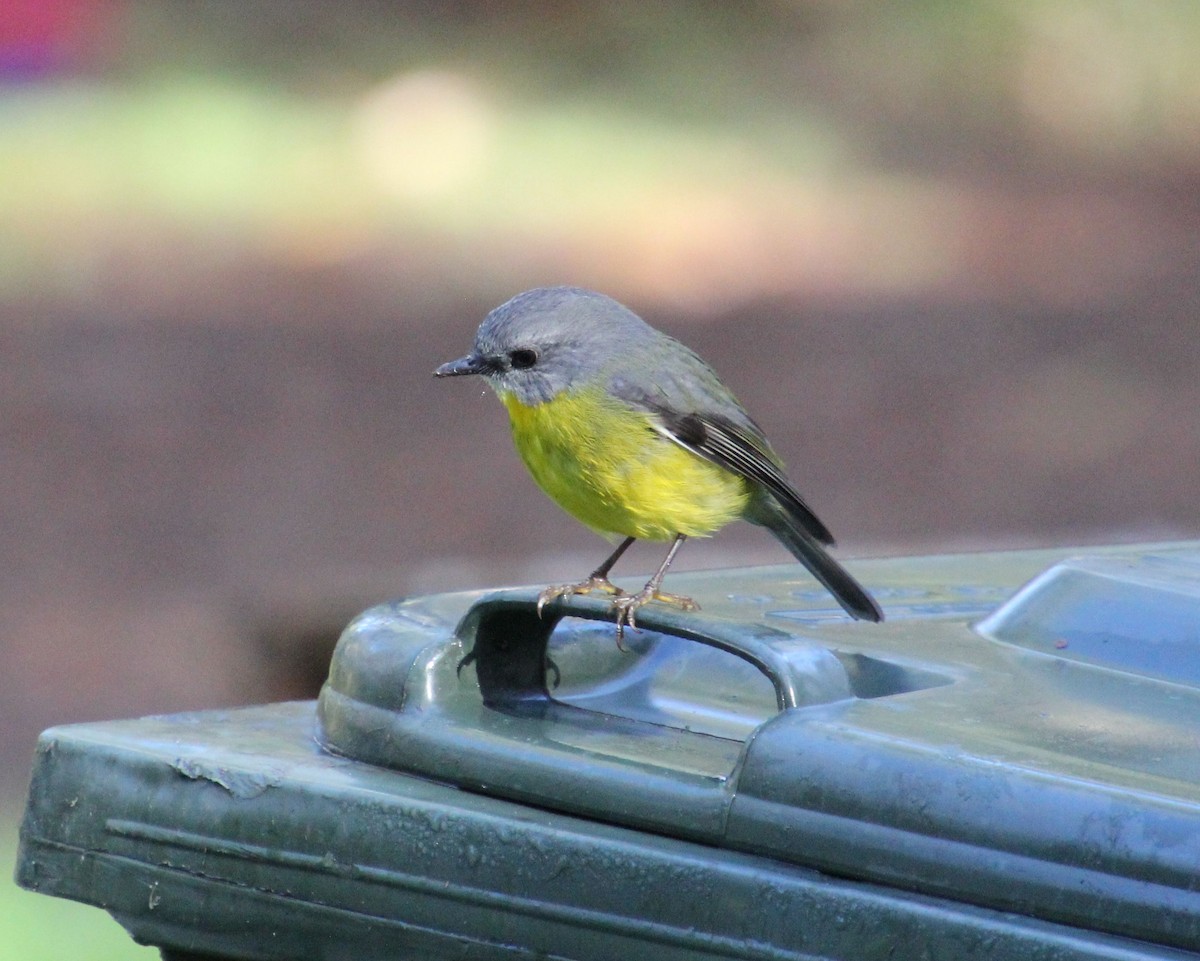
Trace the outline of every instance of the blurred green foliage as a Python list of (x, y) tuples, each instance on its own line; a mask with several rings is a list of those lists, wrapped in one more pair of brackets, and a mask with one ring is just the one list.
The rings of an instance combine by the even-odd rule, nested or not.
[(949, 164), (1030, 171), (1068, 163), (1088, 172), (1199, 163), (1200, 149), (1200, 5), (1180, 0), (1135, 3), (1050, 0), (1019, 5), (992, 0), (903, 4), (794, 2), (570, 5), (505, 3), (482, 9), (470, 5), (161, 3), (127, 0), (108, 21), (112, 34), (92, 68), (9, 87), (0, 98), (0, 291), (71, 289), (110, 248), (145, 243), (159, 231), (274, 256), (333, 259), (406, 241), (541, 241), (655, 219), (656, 196), (732, 197), (741, 217), (781, 209), (781, 194), (837, 192), (848, 180), (901, 176), (881, 199), (908, 194)]

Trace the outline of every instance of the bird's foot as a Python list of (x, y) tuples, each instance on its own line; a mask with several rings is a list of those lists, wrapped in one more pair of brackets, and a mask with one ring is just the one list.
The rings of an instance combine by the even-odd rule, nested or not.
[(665, 603), (685, 611), (695, 611), (700, 609), (698, 603), (689, 597), (658, 591), (651, 582), (636, 594), (624, 594), (613, 599), (617, 627), (616, 640), (619, 650), (626, 651), (623, 642), (625, 628), (636, 629), (636, 612), (643, 606), (652, 601)]
[(537, 599), (536, 608), (538, 615), (542, 616), (543, 608), (548, 604), (561, 597), (569, 597), (579, 594), (604, 593), (619, 598), (626, 594), (623, 590), (612, 584), (606, 577), (593, 575), (583, 582), (575, 584), (550, 586), (540, 592)]

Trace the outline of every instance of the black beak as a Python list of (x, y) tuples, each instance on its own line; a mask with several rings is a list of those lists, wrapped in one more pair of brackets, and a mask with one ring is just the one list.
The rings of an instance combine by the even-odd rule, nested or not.
[(445, 377), (482, 374), (494, 371), (494, 365), (484, 357), (473, 353), (458, 359), (443, 364), (434, 371), (434, 376), (440, 378)]

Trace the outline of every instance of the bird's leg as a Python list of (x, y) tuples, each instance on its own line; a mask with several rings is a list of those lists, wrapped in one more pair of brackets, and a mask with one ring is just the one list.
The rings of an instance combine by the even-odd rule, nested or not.
[(618, 597), (624, 594), (622, 590), (611, 583), (608, 578), (608, 574), (617, 561), (635, 540), (635, 537), (627, 537), (600, 566), (595, 569), (584, 582), (574, 584), (550, 586), (541, 591), (537, 600), (537, 611), (540, 617), (545, 605), (560, 597), (569, 597), (573, 595), (600, 592)]
[(661, 592), (660, 587), (667, 570), (686, 539), (686, 535), (679, 533), (676, 537), (663, 562), (641, 591), (635, 594), (617, 596), (613, 602), (617, 617), (617, 645), (623, 649), (622, 643), (625, 627), (636, 628), (636, 611), (651, 600), (655, 600), (676, 606), (686, 611), (698, 610), (699, 606), (694, 600), (688, 597)]

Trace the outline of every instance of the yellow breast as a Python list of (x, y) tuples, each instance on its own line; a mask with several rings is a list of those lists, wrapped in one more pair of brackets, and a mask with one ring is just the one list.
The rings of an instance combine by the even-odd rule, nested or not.
[(744, 479), (690, 452), (655, 431), (650, 415), (636, 412), (600, 391), (575, 391), (534, 406), (524, 405), (511, 394), (500, 395), (510, 415), (515, 446), (535, 480), (561, 507), (597, 532), (654, 540), (670, 540), (678, 533), (699, 536), (710, 534), (742, 514), (750, 496)]

